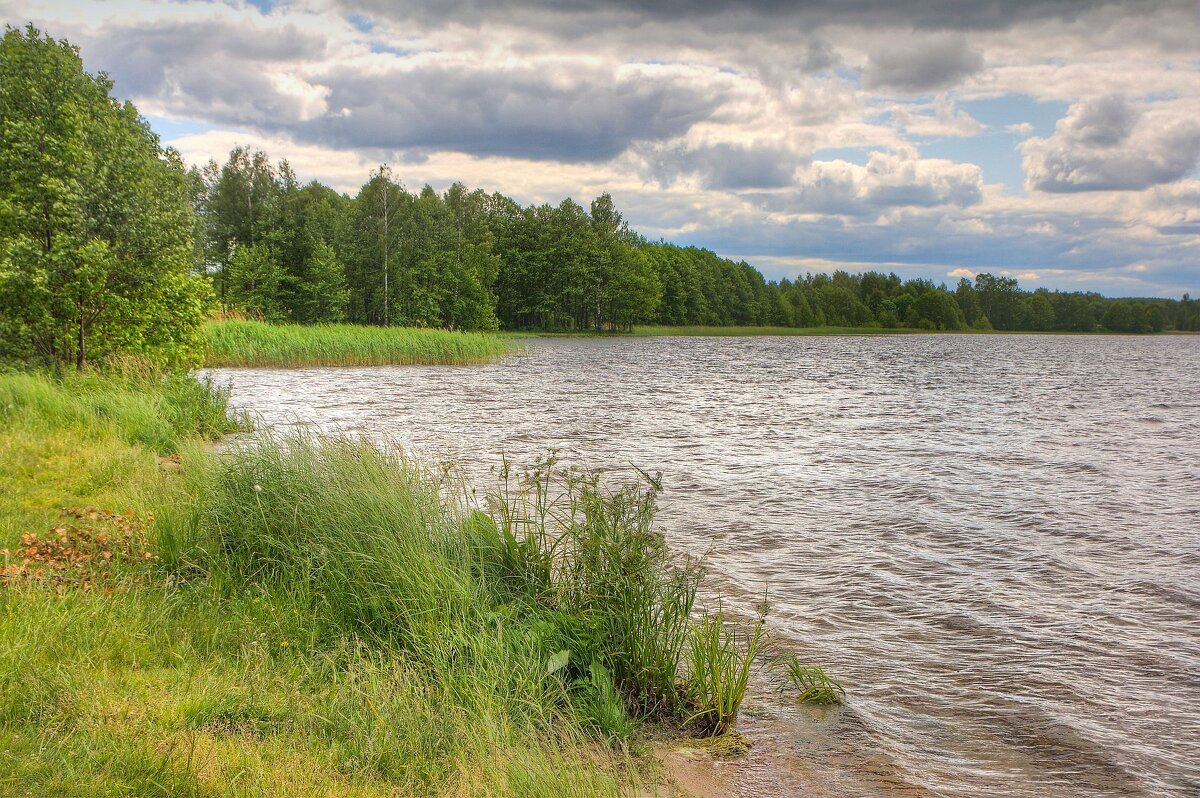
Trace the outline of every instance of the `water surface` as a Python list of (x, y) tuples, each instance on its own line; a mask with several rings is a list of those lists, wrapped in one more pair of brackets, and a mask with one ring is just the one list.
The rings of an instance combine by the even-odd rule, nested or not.
[(501, 453), (526, 464), (555, 447), (569, 462), (602, 467), (634, 465), (664, 474), (662, 525), (673, 547), (709, 557), (711, 589), (746, 611), (768, 590), (771, 623), (789, 647), (838, 675), (850, 693), (845, 708), (798, 708), (760, 697), (746, 722), (764, 741), (760, 770), (794, 767), (791, 781), (748, 769), (737, 789), (763, 796), (801, 788), (816, 794), (991, 796), (1200, 795), (1200, 339), (1194, 337), (920, 336), (895, 337), (538, 339), (525, 354), (491, 366), (219, 371), (237, 402), (272, 424), (307, 423), (393, 439), (428, 458), (457, 460), (482, 488)]

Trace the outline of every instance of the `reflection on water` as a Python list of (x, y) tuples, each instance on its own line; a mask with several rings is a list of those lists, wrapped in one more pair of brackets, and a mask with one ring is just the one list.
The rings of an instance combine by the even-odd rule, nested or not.
[[(826, 664), (851, 694), (839, 711), (797, 708), (761, 700), (745, 723), (766, 740), (764, 765), (794, 764), (796, 783), (819, 794), (934, 794), (958, 796), (1200, 795), (1200, 339), (1190, 337), (927, 336), (875, 338), (544, 339), (530, 343), (528, 354), (488, 367), (224, 371), (236, 403), (254, 409), (270, 424), (304, 423), (392, 438), (428, 457), (458, 459), (481, 486), (502, 452), (522, 463), (557, 447), (568, 461), (596, 466), (632, 465), (664, 473), (663, 525), (674, 547), (709, 555), (712, 588), (748, 610), (768, 588), (774, 628), (806, 659)], [(747, 794), (791, 790), (750, 768), (743, 781)]]

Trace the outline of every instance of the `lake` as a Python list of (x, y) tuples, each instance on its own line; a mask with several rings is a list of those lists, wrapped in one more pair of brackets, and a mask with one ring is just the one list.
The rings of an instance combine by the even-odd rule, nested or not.
[(490, 487), (501, 454), (523, 465), (556, 448), (563, 461), (634, 474), (632, 466), (663, 474), (660, 525), (674, 549), (708, 558), (707, 598), (748, 614), (766, 591), (776, 644), (827, 668), (849, 691), (843, 708), (796, 707), (759, 685), (743, 725), (757, 743), (749, 761), (730, 777), (736, 792), (763, 796), (801, 788), (815, 795), (1079, 796), (1200, 795), (1200, 337), (910, 335), (881, 337), (743, 338), (558, 338), (529, 340), (526, 353), (489, 366), (214, 371), (219, 381), (232, 383), (234, 404), (254, 410), (267, 425), (303, 423), (394, 440), (428, 460), (456, 460), (479, 490)]

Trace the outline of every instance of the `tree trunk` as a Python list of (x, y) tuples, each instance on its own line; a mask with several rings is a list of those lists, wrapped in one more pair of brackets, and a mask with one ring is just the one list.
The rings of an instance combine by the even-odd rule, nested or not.
[(77, 339), (77, 345), (76, 368), (81, 371), (84, 368), (86, 360), (86, 345), (85, 326), (83, 317), (81, 312), (78, 324)]

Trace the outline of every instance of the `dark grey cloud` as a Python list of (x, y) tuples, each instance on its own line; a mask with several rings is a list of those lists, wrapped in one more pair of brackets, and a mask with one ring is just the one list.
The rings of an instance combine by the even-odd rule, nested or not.
[(426, 22), (454, 21), (470, 25), (488, 22), (520, 20), (537, 16), (546, 28), (560, 33), (593, 34), (596, 20), (601, 19), (614, 26), (635, 27), (645, 21), (659, 21), (683, 25), (700, 23), (708, 28), (776, 30), (789, 25), (817, 26), (840, 24), (874, 27), (904, 27), (934, 31), (955, 30), (961, 31), (1006, 29), (1022, 22), (1055, 19), (1071, 20), (1100, 8), (1115, 7), (1133, 14), (1170, 6), (1188, 8), (1188, 0), (1118, 0), (1110, 3), (1091, 0), (978, 0), (917, 0), (903, 3), (892, 0), (567, 0), (419, 0), (400, 4), (385, 0), (343, 0), (342, 6), (348, 11)]
[(800, 60), (800, 66), (803, 71), (812, 73), (827, 70), (839, 64), (841, 59), (831, 43), (823, 39), (810, 37), (804, 45), (802, 50), (803, 56)]
[(773, 144), (757, 145), (745, 145), (725, 143), (693, 147), (676, 146), (646, 154), (653, 176), (662, 184), (667, 185), (684, 175), (698, 175), (704, 188), (719, 190), (770, 189), (786, 187), (793, 183), (796, 169), (808, 161), (785, 148)]
[(670, 139), (685, 133), (693, 124), (710, 116), (724, 99), (720, 92), (703, 90), (668, 75), (629, 74), (618, 78), (605, 69), (549, 75), (529, 68), (491, 69), (479, 66), (425, 64), (411, 68), (364, 72), (337, 68), (295, 79), (290, 86), (267, 76), (265, 70), (279, 63), (296, 67), (325, 54), (325, 40), (289, 27), (262, 30), (209, 20), (201, 23), (108, 27), (102, 37), (82, 42), (89, 67), (107, 70), (115, 79), (119, 94), (151, 100), (165, 110), (215, 123), (289, 135), (299, 141), (346, 149), (369, 149), (399, 158), (423, 151), (447, 151), (571, 162), (609, 160), (637, 141)]
[(636, 141), (666, 139), (682, 135), (694, 124), (710, 115), (723, 99), (718, 93), (705, 93), (684, 84), (641, 76), (613, 79), (608, 73), (577, 77), (567, 82), (527, 69), (504, 71), (429, 67), (383, 74), (365, 75), (341, 73), (327, 77), (329, 115), (293, 126), (289, 132), (307, 140), (344, 147), (387, 149), (413, 148), (564, 161), (604, 161), (616, 156)]
[(971, 48), (965, 36), (957, 34), (934, 36), (922, 36), (897, 42), (871, 54), (863, 76), (865, 85), (870, 89), (884, 88), (913, 93), (918, 93), (949, 87), (980, 71), (984, 64), (982, 54)]
[(1081, 104), (1073, 115), (1069, 117), (1066, 126), (1066, 132), (1075, 140), (1086, 145), (1101, 147), (1110, 147), (1124, 142), (1131, 133), (1139, 115), (1125, 97), (1111, 95)]
[(241, 67), (240, 79), (253, 82), (257, 76), (255, 65), (320, 59), (325, 55), (327, 46), (325, 38), (289, 25), (278, 25), (263, 29), (214, 20), (184, 21), (109, 26), (98, 32), (83, 31), (72, 36), (90, 67), (102, 68), (120, 82), (119, 90), (126, 95), (155, 95), (163, 90), (165, 81), (185, 78), (194, 91), (202, 91), (200, 87), (212, 67)]

